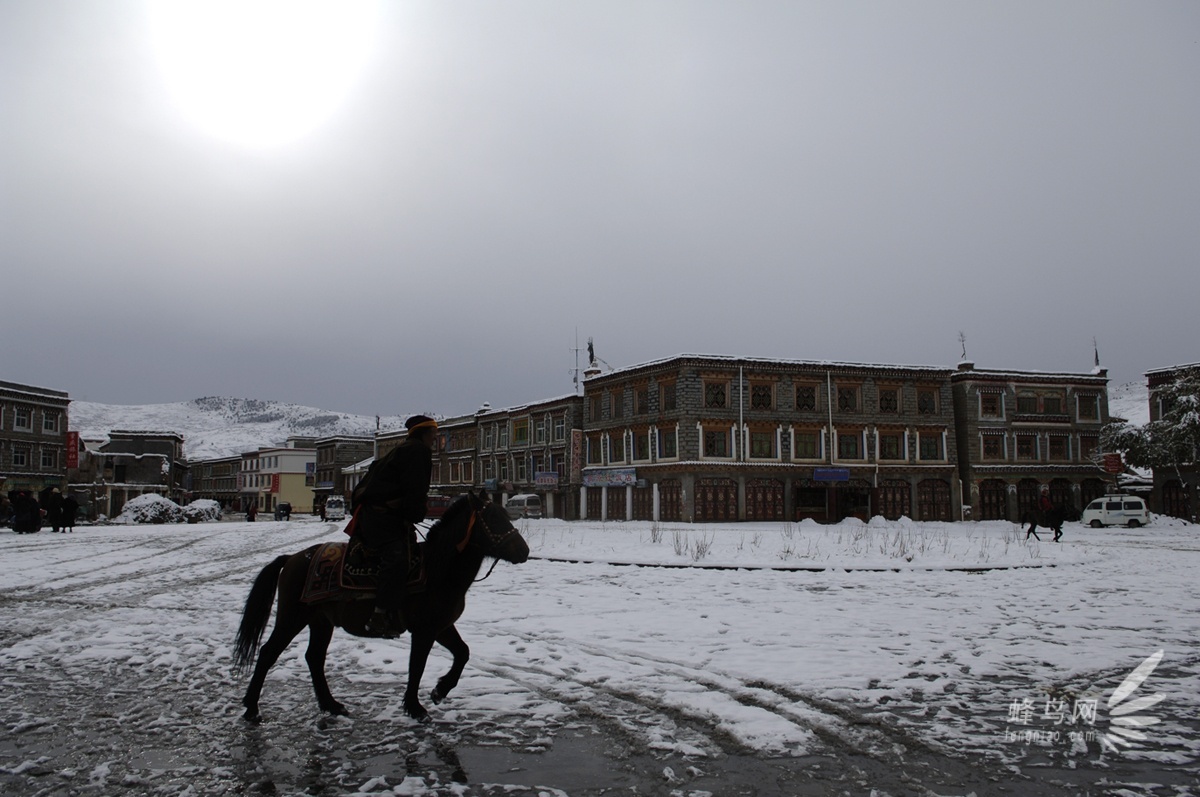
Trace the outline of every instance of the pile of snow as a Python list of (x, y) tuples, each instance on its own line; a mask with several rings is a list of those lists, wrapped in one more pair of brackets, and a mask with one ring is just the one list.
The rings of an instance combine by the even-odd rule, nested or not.
[(221, 505), (217, 501), (209, 499), (197, 499), (182, 508), (187, 521), (193, 523), (219, 520), (221, 515)]
[(184, 510), (179, 505), (159, 494), (148, 493), (133, 498), (125, 504), (120, 515), (113, 519), (114, 523), (127, 525), (140, 524), (159, 524), (184, 522), (186, 518)]

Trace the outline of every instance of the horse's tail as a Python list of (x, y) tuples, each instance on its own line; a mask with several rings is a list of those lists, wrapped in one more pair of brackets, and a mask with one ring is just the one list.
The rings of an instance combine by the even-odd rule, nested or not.
[(235, 640), (233, 663), (234, 673), (241, 675), (253, 662), (271, 613), (279, 575), (286, 563), (290, 559), (290, 555), (281, 555), (266, 566), (257, 577), (247, 598), (242, 618)]

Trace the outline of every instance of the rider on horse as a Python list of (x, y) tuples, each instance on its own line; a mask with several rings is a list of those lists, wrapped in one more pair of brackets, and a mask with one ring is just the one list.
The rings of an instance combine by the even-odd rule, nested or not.
[(416, 542), (415, 524), (425, 519), (432, 472), (432, 455), (437, 429), (437, 422), (428, 416), (414, 415), (406, 419), (407, 437), (402, 444), (372, 464), (362, 482), (355, 488), (352, 498), (354, 509), (352, 532), (370, 553), (378, 557), (381, 565), (375, 611), (368, 627), (373, 632), (398, 634), (405, 627), (399, 613), (409, 579), (411, 555)]

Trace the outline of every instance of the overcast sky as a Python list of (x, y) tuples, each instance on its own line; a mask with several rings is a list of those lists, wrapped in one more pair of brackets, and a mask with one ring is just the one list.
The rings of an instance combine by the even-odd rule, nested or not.
[[(246, 141), (190, 106), (174, 57), (199, 59), (198, 80), (219, 80), (230, 60), (213, 40), (177, 41), (142, 2), (0, 1), (0, 256), (3, 260), (0, 378), (68, 391), (73, 399), (119, 404), (171, 402), (211, 395), (280, 400), (366, 415), (430, 411), (449, 415), (570, 394), (577, 341), (615, 368), (685, 352), (761, 357), (954, 366), (961, 359), (960, 330), (978, 367), (1088, 372), (1095, 340), (1114, 384), (1139, 379), (1148, 368), (1200, 360), (1200, 2), (1126, 2), (731, 2), (393, 2), (367, 17), (367, 33), (340, 56), (334, 44), (302, 48), (338, 57), (316, 71), (341, 76), (320, 98), (303, 68), (270, 49), (294, 29), (281, 19), (259, 40), (269, 63), (288, 65), (279, 85), (247, 100), (256, 109), (300, 79), (298, 120), (275, 141)], [(234, 84), (253, 86), (260, 77), (236, 61)], [(225, 109), (223, 123), (236, 129), (241, 111)]]

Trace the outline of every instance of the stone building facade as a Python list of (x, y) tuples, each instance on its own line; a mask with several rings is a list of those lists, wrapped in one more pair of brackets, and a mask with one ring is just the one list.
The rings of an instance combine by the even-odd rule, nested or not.
[(36, 494), (56, 487), (65, 488), (68, 463), (68, 408), (70, 400), (66, 392), (8, 382), (0, 381), (0, 488), (4, 493), (24, 491)]
[(241, 455), (231, 456), (189, 461), (189, 470), (190, 494), (193, 499), (205, 499), (216, 500), (224, 509), (240, 511), (239, 481), (242, 459)]
[(812, 518), (822, 522), (876, 515), (947, 520), (958, 519), (961, 506), (952, 396), (948, 368), (735, 358), (703, 355), (683, 355), (587, 377), (584, 382), (584, 421), (583, 516), (590, 519), (689, 521), (779, 521)]
[(326, 499), (331, 496), (340, 496), (348, 501), (350, 493), (346, 485), (345, 469), (372, 456), (374, 449), (374, 438), (370, 436), (360, 436), (341, 435), (319, 438), (314, 441), (316, 479), (313, 502), (314, 511), (319, 513)]
[(1042, 486), (1047, 486), (1056, 505), (1077, 513), (1092, 500), (1113, 487), (1113, 476), (1106, 476), (1098, 462), (1101, 429), (1109, 420), (1106, 371), (1098, 368), (1088, 374), (978, 369), (970, 362), (962, 362), (950, 378), (953, 388), (959, 450), (958, 455), (965, 502), (972, 518), (980, 520), (1005, 519), (1016, 521), (1035, 505)]
[[(1197, 520), (1198, 514), (1195, 487), (1200, 476), (1200, 451), (1190, 462), (1181, 463), (1177, 468), (1164, 470), (1156, 469), (1153, 473), (1153, 487), (1151, 497), (1151, 508), (1164, 514), (1190, 520)], [(1161, 420), (1164, 410), (1156, 393), (1157, 389), (1173, 381), (1183, 374), (1200, 374), (1200, 362), (1153, 370), (1146, 373), (1149, 402), (1150, 422)]]

